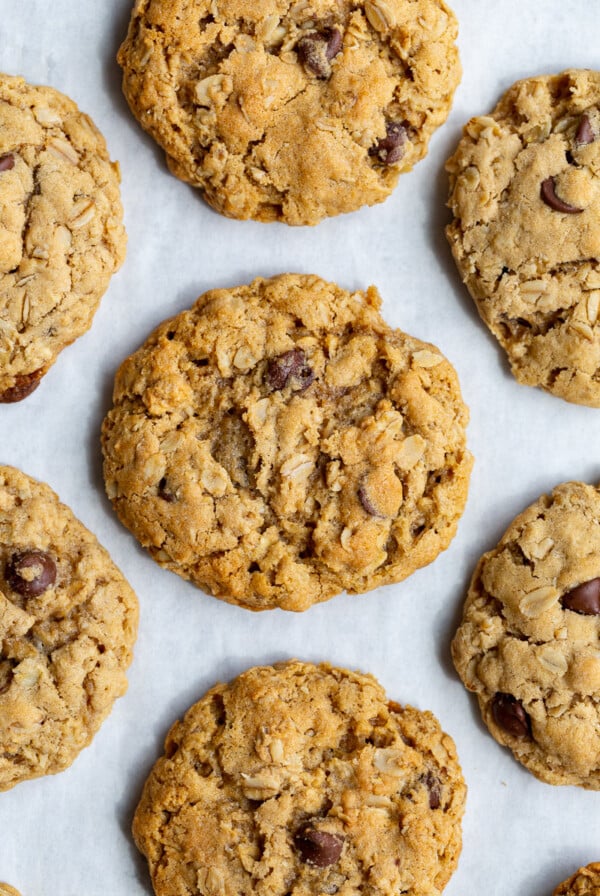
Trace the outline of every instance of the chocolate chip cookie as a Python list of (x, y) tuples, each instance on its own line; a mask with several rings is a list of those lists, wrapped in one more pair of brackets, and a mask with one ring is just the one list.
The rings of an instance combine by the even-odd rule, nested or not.
[(116, 374), (113, 407), (102, 426), (106, 489), (119, 517), (158, 562), (221, 598), (257, 611), (276, 607), (300, 611), (343, 590), (359, 592), (400, 580), (434, 559), (453, 537), (466, 497), (472, 458), (464, 446), (467, 415), (454, 370), (436, 348), (387, 326), (379, 314), (380, 299), (374, 287), (353, 294), (313, 276), (288, 274), (230, 289), (213, 290), (200, 297), (192, 309), (162, 324)]
[(580, 869), (567, 880), (558, 886), (554, 892), (553, 896), (600, 896), (600, 863), (592, 863)]
[(91, 740), (117, 698), (126, 691), (125, 671), (131, 660), (137, 625), (137, 598), (102, 547), (49, 487), (10, 467), (1, 466), (0, 475), (0, 790), (5, 790), (26, 779), (64, 770)]
[(295, 661), (251, 669), (230, 683), (214, 686), (168, 733), (164, 755), (152, 769), (135, 815), (133, 831), (138, 848), (147, 856), (156, 896), (193, 893), (215, 896), (220, 893), (235, 893), (241, 896), (283, 896), (290, 894), (370, 893), (374, 896), (432, 896), (441, 892), (456, 867), (461, 847), (461, 825), (466, 791), (453, 742), (431, 713), (390, 702), (373, 676)]
[(50, 87), (28, 85), (22, 78), (0, 75), (0, 402), (17, 402), (31, 393), (62, 350), (90, 327), (96, 308), (109, 283), (110, 277), (123, 261), (126, 239), (122, 223), (118, 166), (109, 159), (103, 138), (89, 117), (81, 112), (73, 101)]
[(600, 632), (600, 489), (576, 481), (559, 485), (551, 494), (543, 496), (513, 520), (497, 547), (482, 557), (474, 574), (465, 605), (463, 619), (452, 645), (453, 663), (467, 688), (476, 693), (485, 723), (496, 740), (510, 748), (517, 759), (543, 781), (553, 784), (574, 784), (593, 790), (600, 789), (600, 654), (598, 647)]
[(540, 387), (571, 402), (600, 408), (600, 72), (571, 70), (558, 75), (528, 78), (513, 85), (490, 114), (472, 119), (466, 126), (457, 150), (447, 164), (450, 180), (450, 207), (455, 218), (446, 231), (456, 263), (483, 319), (507, 353), (513, 373), (519, 382)]
[(176, 176), (203, 190), (206, 200), (221, 213), (237, 219), (278, 220), (295, 225), (314, 224), (326, 217), (383, 201), (393, 189), (400, 173), (408, 170), (426, 154), (429, 137), (446, 120), (461, 73), (456, 46), (457, 22), (443, 0), (265, 0), (259, 4), (231, 0), (136, 0), (127, 37), (117, 56), (124, 72), (123, 88), (133, 114), (165, 151), (169, 167)]

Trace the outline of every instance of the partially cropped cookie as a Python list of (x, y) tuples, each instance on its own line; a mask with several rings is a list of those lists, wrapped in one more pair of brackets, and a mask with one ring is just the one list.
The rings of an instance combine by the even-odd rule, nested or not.
[(21, 896), (21, 894), (14, 888), (8, 884), (0, 883), (0, 896)]
[(451, 542), (466, 499), (472, 457), (465, 448), (466, 412), (454, 370), (437, 349), (386, 325), (379, 313), (380, 299), (374, 287), (353, 294), (313, 276), (285, 275), (230, 289), (213, 290), (200, 297), (192, 309), (162, 324), (116, 374), (113, 407), (102, 426), (106, 489), (121, 520), (160, 563), (219, 597), (255, 610), (277, 607), (300, 611), (341, 591), (359, 592), (400, 580), (430, 561)]
[(136, 0), (126, 40), (119, 51), (124, 92), (134, 115), (165, 151), (172, 173), (202, 190), (207, 201), (221, 213), (237, 219), (278, 220), (294, 225), (315, 224), (323, 218), (383, 201), (393, 189), (401, 172), (408, 170), (425, 155), (432, 132), (446, 120), (461, 73), (456, 46), (457, 22), (443, 0), (305, 0), (292, 3), (274, 0), (252, 3), (233, 0)]
[(62, 350), (90, 327), (94, 313), (111, 277), (124, 260), (126, 239), (122, 221), (118, 166), (109, 159), (104, 139), (89, 117), (81, 112), (72, 100), (50, 87), (28, 85), (22, 78), (0, 75), (0, 402), (17, 402), (31, 393)]
[(554, 892), (553, 896), (600, 896), (600, 863), (593, 863), (581, 868), (567, 880), (558, 886)]
[(106, 552), (49, 487), (12, 468), (4, 466), (0, 468), (0, 790), (5, 790), (26, 779), (61, 771), (70, 765), (82, 748), (87, 746), (117, 699), (127, 688), (125, 673), (132, 657), (138, 614), (136, 597)]
[(506, 351), (515, 379), (524, 384), (538, 386), (571, 402), (600, 407), (600, 122), (600, 72), (573, 70), (560, 74), (521, 80), (511, 87), (490, 115), (470, 119), (457, 150), (447, 164), (450, 180), (450, 207), (455, 218), (446, 231), (458, 267), (483, 319)]
[(569, 481), (540, 498), (513, 521), (496, 548), (482, 557), (474, 574), (465, 605), (463, 619), (452, 645), (453, 663), (467, 688), (476, 693), (485, 723), (498, 742), (509, 747), (517, 759), (543, 781), (553, 784), (574, 784), (593, 790), (600, 789), (600, 496), (598, 487)]
[(229, 683), (215, 686), (168, 732), (164, 757), (157, 762), (148, 779), (134, 819), (133, 832), (138, 847), (147, 857), (156, 896), (171, 896), (176, 893), (235, 893), (241, 896), (284, 896), (288, 894), (368, 893), (372, 896), (433, 896), (442, 892), (457, 864), (461, 846), (461, 825), (466, 791), (453, 742), (432, 714), (390, 702), (374, 677), (331, 667), (294, 662), (251, 669)]

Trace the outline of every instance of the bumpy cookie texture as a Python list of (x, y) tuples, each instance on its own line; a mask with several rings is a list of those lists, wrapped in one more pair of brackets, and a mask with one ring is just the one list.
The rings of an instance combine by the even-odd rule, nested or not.
[(69, 766), (81, 749), (87, 746), (114, 703), (126, 690), (125, 672), (131, 660), (137, 625), (137, 601), (135, 595), (93, 535), (74, 516), (49, 487), (9, 467), (0, 467), (0, 790), (5, 790), (25, 779), (58, 772)]
[(600, 896), (600, 863), (593, 863), (581, 868), (567, 880), (558, 886), (554, 892), (553, 896)]
[(49, 87), (30, 86), (21, 78), (0, 75), (0, 402), (18, 401), (30, 394), (61, 351), (90, 327), (93, 315), (114, 271), (123, 262), (126, 238), (122, 223), (118, 166), (110, 161), (103, 138), (88, 116), (80, 112), (73, 101)]
[(517, 381), (541, 387), (569, 401), (600, 407), (600, 124), (600, 72), (571, 70), (555, 76), (532, 78), (518, 82), (508, 91), (490, 115), (474, 118), (467, 124), (457, 151), (446, 165), (450, 175), (450, 207), (455, 217), (447, 232), (456, 263), (482, 317), (505, 350)]
[(451, 647), (456, 668), (468, 689), (476, 693), (485, 722), (494, 738), (511, 749), (517, 759), (540, 779), (551, 784), (575, 784), (590, 789), (600, 789), (600, 654), (598, 647), (600, 632), (600, 492), (596, 487), (572, 481), (543, 496), (515, 519), (496, 548), (482, 557), (472, 579), (461, 624)]
[(171, 172), (202, 190), (208, 202), (221, 213), (238, 219), (281, 220), (291, 224), (314, 224), (323, 218), (383, 201), (393, 189), (401, 172), (408, 170), (425, 155), (431, 134), (446, 118), (461, 74), (455, 42), (458, 24), (443, 0), (263, 0), (259, 3), (235, 0), (136, 0), (128, 33), (117, 57), (124, 70), (123, 88), (133, 113), (165, 151)]
[(21, 896), (21, 894), (14, 888), (8, 884), (0, 883), (0, 896)]
[(466, 792), (453, 742), (430, 713), (388, 702), (381, 686), (371, 676), (297, 662), (251, 669), (229, 684), (215, 686), (171, 730), (165, 743), (165, 756), (156, 763), (147, 782), (134, 819), (133, 832), (138, 847), (147, 856), (156, 896), (215, 896), (225, 893), (253, 896), (344, 894), (432, 896), (441, 892), (456, 867), (461, 846), (461, 823)]
[(300, 611), (341, 591), (359, 592), (401, 579), (432, 560), (451, 540), (466, 499), (471, 458), (465, 447), (466, 408), (462, 402), (455, 372), (436, 348), (388, 327), (378, 312), (380, 300), (375, 288), (352, 294), (312, 276), (286, 275), (236, 288), (208, 291), (191, 310), (161, 325), (138, 352), (124, 362), (116, 377), (113, 407), (103, 425), (106, 489), (121, 519), (158, 562), (221, 598), (257, 610), (275, 607)]

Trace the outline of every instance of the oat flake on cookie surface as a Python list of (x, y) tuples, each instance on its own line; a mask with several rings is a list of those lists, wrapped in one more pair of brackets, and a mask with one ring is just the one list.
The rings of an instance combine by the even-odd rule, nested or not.
[(81, 112), (72, 100), (50, 87), (29, 85), (21, 78), (0, 74), (0, 402), (18, 401), (30, 394), (61, 351), (90, 327), (94, 313), (113, 273), (123, 262), (126, 241), (120, 199), (118, 166), (110, 161), (104, 139), (89, 117)]
[(137, 598), (104, 549), (48, 486), (10, 467), (1, 466), (0, 475), (0, 790), (5, 790), (26, 779), (61, 771), (71, 764), (81, 749), (87, 746), (112, 707), (114, 700), (125, 693), (127, 685), (125, 674), (131, 660), (137, 627)]
[(378, 896), (438, 896), (456, 867), (461, 847), (461, 824), (466, 792), (454, 744), (431, 713), (390, 702), (373, 676), (295, 661), (248, 670), (230, 683), (215, 686), (168, 732), (164, 755), (152, 769), (134, 818), (133, 831), (138, 848), (147, 856), (156, 896), (214, 896), (231, 893), (240, 896), (319, 896), (323, 894)]
[(464, 609), (463, 619), (452, 644), (453, 661), (466, 687), (477, 695), (483, 718), (495, 740), (511, 749), (516, 759), (543, 781), (554, 785), (571, 784), (600, 791), (600, 489), (578, 482), (567, 482), (533, 503), (512, 522), (497, 547), (482, 557), (473, 576)]
[(429, 137), (446, 120), (461, 73), (456, 46), (457, 22), (443, 0), (174, 0), (136, 0), (126, 40), (119, 51), (125, 95), (135, 116), (166, 152), (168, 165), (176, 176), (203, 190), (206, 200), (221, 213), (238, 219), (279, 220), (295, 225), (314, 224), (323, 218), (383, 201), (393, 189), (401, 172), (408, 170), (426, 154)]
[(513, 85), (490, 114), (474, 118), (467, 124), (457, 150), (447, 164), (450, 180), (450, 207), (455, 218), (446, 231), (456, 263), (482, 318), (506, 351), (514, 375), (519, 382), (540, 387), (571, 402), (600, 408), (600, 71), (570, 70), (557, 75), (528, 78)]
[(472, 459), (464, 444), (467, 415), (454, 369), (435, 347), (389, 327), (379, 315), (380, 298), (374, 287), (352, 294), (315, 276), (289, 274), (235, 288), (213, 290), (201, 296), (191, 310), (163, 323), (117, 372), (112, 407), (102, 427), (106, 489), (121, 520), (159, 563), (219, 597), (254, 610), (277, 608), (300, 611), (341, 591), (359, 592), (400, 580), (432, 560), (450, 543), (465, 503)]

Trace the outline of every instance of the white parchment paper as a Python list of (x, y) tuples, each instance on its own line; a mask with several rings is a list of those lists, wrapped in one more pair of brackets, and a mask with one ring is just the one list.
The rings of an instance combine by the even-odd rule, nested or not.
[[(112, 158), (120, 160), (129, 244), (127, 262), (113, 280), (89, 333), (64, 352), (37, 391), (21, 405), (0, 406), (0, 459), (48, 482), (108, 549), (140, 597), (141, 625), (129, 688), (90, 746), (64, 774), (25, 783), (0, 796), (0, 877), (31, 896), (147, 896), (152, 892), (146, 869), (130, 838), (130, 822), (143, 782), (171, 723), (214, 682), (232, 677), (249, 666), (295, 656), (371, 671), (383, 682), (391, 698), (433, 711), (456, 741), (469, 789), (462, 858), (446, 895), (545, 896), (580, 865), (600, 859), (600, 794), (540, 784), (487, 735), (474, 702), (455, 676), (448, 652), (470, 574), (479, 554), (492, 547), (512, 518), (540, 494), (565, 479), (600, 480), (600, 410), (578, 407), (517, 384), (459, 280), (443, 235), (447, 184), (443, 166), (469, 116), (490, 111), (503, 91), (517, 78), (575, 67), (599, 67), (600, 3), (587, 0), (455, 0), (464, 73), (448, 123), (433, 137), (430, 152), (383, 205), (324, 222), (314, 229), (231, 221), (213, 213), (196, 192), (168, 174), (162, 155), (133, 119), (122, 96), (115, 54), (127, 26), (132, 0), (0, 0), (0, 69), (57, 88), (73, 97), (104, 132)], [(438, 345), (456, 366), (472, 417), (468, 440), (476, 460), (466, 512), (450, 550), (402, 584), (358, 597), (340, 596), (299, 616), (276, 611), (256, 615), (218, 601), (155, 565), (118, 522), (104, 494), (99, 445), (99, 426), (108, 408), (115, 368), (162, 319), (185, 308), (206, 288), (233, 285), (284, 271), (314, 272), (349, 289), (378, 285), (387, 321)]]

